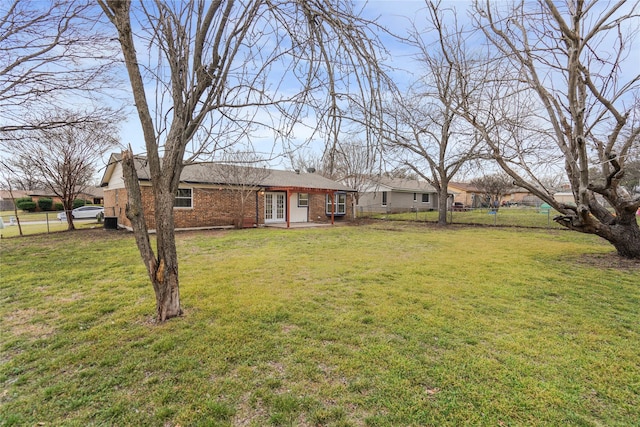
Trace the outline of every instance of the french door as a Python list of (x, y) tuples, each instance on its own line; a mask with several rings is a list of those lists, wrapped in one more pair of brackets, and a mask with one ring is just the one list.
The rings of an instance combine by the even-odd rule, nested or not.
[(285, 204), (286, 200), (286, 193), (274, 192), (273, 193), (267, 192), (265, 195), (265, 223), (282, 222), (286, 221), (286, 208)]

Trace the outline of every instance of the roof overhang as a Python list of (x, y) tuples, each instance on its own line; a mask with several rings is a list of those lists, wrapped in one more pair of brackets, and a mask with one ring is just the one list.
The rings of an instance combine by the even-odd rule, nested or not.
[(343, 192), (355, 192), (355, 190), (347, 189), (328, 189), (314, 188), (291, 186), (263, 186), (265, 191), (280, 191), (284, 192), (288, 191), (291, 192), (314, 193), (320, 193)]
[(109, 185), (109, 182), (113, 173), (117, 163), (121, 160), (121, 156), (115, 154), (111, 154), (106, 168), (102, 178), (100, 182), (100, 187), (105, 187)]

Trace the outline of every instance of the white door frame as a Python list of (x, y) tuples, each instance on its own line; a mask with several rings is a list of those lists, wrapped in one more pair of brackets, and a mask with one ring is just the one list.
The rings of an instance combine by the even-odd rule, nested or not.
[(265, 192), (265, 219), (265, 223), (281, 223), (286, 222), (286, 208), (287, 198), (285, 192)]

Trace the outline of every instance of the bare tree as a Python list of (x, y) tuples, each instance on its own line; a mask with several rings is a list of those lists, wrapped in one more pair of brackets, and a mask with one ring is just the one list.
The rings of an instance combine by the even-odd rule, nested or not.
[(380, 174), (383, 177), (391, 179), (414, 180), (420, 179), (420, 175), (417, 174), (413, 168), (404, 164), (405, 165), (400, 165), (393, 168)]
[[(388, 122), (394, 125), (392, 131), (387, 134), (387, 145), (395, 157), (434, 187), (438, 195), (438, 225), (447, 225), (448, 184), (471, 160), (482, 158), (484, 145), (480, 137), (458, 112), (459, 95), (468, 81), (467, 77), (480, 60), (467, 45), (467, 31), (458, 24), (456, 11), (443, 9), (439, 3), (428, 3), (428, 26), (426, 30), (413, 29), (409, 42), (418, 49), (420, 62), (423, 66), (422, 75), (404, 94), (400, 93), (391, 103)], [(439, 35), (435, 42), (425, 41), (425, 33), (430, 40), (434, 34)]]
[(447, 204), (449, 183), (470, 161), (481, 157), (482, 139), (467, 127), (460, 125), (466, 123), (453, 111), (448, 107), (438, 103), (437, 99), (427, 95), (405, 94), (394, 105), (392, 117), (388, 122), (395, 121), (396, 128), (388, 138), (388, 153), (400, 163), (433, 186), (438, 194), (438, 225), (447, 225)]
[[(638, 2), (621, 1), (612, 3), (579, 0), (562, 2), (539, 0), (535, 2), (504, 3), (476, 2), (472, 15), (479, 32), (496, 53), (495, 62), (500, 64), (493, 76), (484, 80), (482, 91), (460, 93), (460, 109), (489, 145), (495, 159), (512, 178), (515, 185), (525, 188), (561, 212), (554, 220), (572, 230), (598, 235), (610, 242), (622, 257), (640, 258), (640, 231), (635, 214), (640, 204), (640, 197), (631, 195), (621, 187), (627, 157), (640, 132), (639, 75), (635, 64), (631, 64), (630, 50), (637, 39), (640, 20)], [(562, 167), (574, 195), (575, 204), (566, 204), (553, 199), (553, 193), (539, 178), (556, 165)], [(600, 184), (590, 171), (590, 167), (597, 167), (605, 179)]]
[(264, 181), (269, 175), (269, 171), (263, 161), (253, 153), (235, 151), (237, 152), (226, 153), (222, 159), (222, 163), (218, 165), (218, 169), (222, 178), (224, 183), (230, 184), (229, 189), (235, 199), (235, 216), (234, 223), (237, 228), (242, 228), (244, 225), (244, 219), (256, 216), (246, 211), (251, 198), (255, 197), (257, 192), (264, 183)]
[[(99, 12), (90, 0), (57, 0), (42, 2), (23, 0), (9, 0), (0, 3), (0, 140), (11, 139), (10, 132), (59, 127), (70, 123), (101, 122), (105, 120), (105, 110), (100, 106), (106, 102), (114, 103), (114, 90), (122, 81), (114, 71), (118, 51), (112, 39), (100, 31)], [(65, 109), (58, 108), (55, 116), (45, 114), (53, 105), (66, 105)]]
[(493, 174), (487, 175), (473, 179), (470, 183), (484, 193), (485, 203), (490, 207), (496, 210), (500, 207), (503, 198), (513, 187), (512, 180), (510, 176), (504, 173)]
[(61, 198), (67, 219), (68, 230), (74, 230), (73, 218), (71, 214), (73, 203), (79, 193), (85, 190), (92, 182), (96, 167), (96, 163), (101, 160), (104, 155), (118, 145), (118, 140), (112, 136), (118, 132), (111, 123), (78, 123), (62, 127), (38, 129), (11, 133), (18, 143), (9, 145), (11, 154), (18, 163), (28, 164), (38, 175), (40, 182), (44, 183), (46, 189)]
[[(344, 104), (356, 92), (370, 111), (375, 111), (379, 91), (384, 90), (385, 82), (379, 68), (378, 48), (369, 31), (370, 22), (358, 18), (352, 4), (346, 1), (324, 1), (304, 2), (289, 0), (224, 1), (143, 2), (135, 13), (137, 31), (133, 34), (131, 1), (99, 0), (99, 4), (117, 31), (143, 132), (153, 194), (157, 241), (155, 253), (149, 241), (132, 152), (123, 152), (123, 167), (129, 199), (128, 216), (132, 223), (138, 246), (156, 294), (157, 318), (161, 321), (180, 315), (178, 268), (174, 231), (173, 203), (184, 164), (211, 153), (215, 144), (233, 145), (259, 128), (273, 128), (275, 137), (284, 142), (291, 136), (294, 124), (304, 115), (313, 114), (319, 126), (314, 136), (323, 135), (330, 145), (335, 145), (342, 126), (347, 122)], [(147, 99), (146, 75), (156, 84), (155, 98)]]
[(13, 191), (12, 182), (13, 176), (16, 176), (16, 172), (9, 163), (8, 165), (5, 161), (0, 160), (0, 175), (7, 186), (10, 196), (13, 201), (13, 209), (17, 224), (20, 236), (23, 236), (23, 232), (20, 220), (18, 213), (18, 208), (15, 199)]
[(316, 173), (327, 178), (334, 179), (326, 171), (326, 167), (323, 155), (308, 150), (306, 151), (298, 151), (295, 156), (291, 155), (289, 159), (291, 166), (294, 170), (298, 170), (305, 171), (309, 173)]
[(364, 188), (370, 181), (372, 176), (376, 175), (381, 170), (381, 157), (376, 148), (371, 146), (363, 141), (354, 138), (350, 138), (345, 141), (340, 142), (336, 147), (332, 156), (332, 161), (334, 172), (332, 178), (342, 182), (349, 187), (355, 190), (356, 205), (358, 203), (360, 194)]
[(11, 167), (11, 172), (7, 178), (8, 182), (10, 182), (15, 189), (20, 190), (32, 190), (40, 188), (44, 188), (45, 184), (41, 179), (38, 171), (33, 165), (29, 163), (29, 159), (21, 158), (10, 158), (4, 160), (3, 164), (7, 167)]

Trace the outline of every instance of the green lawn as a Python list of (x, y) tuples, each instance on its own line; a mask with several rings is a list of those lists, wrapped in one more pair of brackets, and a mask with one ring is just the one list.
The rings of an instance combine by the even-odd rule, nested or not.
[(271, 426), (443, 426), (476, 425), (499, 426), (627, 426), (640, 424), (640, 271), (637, 264), (616, 259), (610, 246), (594, 237), (565, 231), (488, 228), (448, 229), (379, 221), (370, 225), (294, 230), (258, 229), (178, 234), (184, 317), (159, 325), (153, 323), (154, 297), (131, 233), (100, 230), (84, 230), (0, 241), (0, 425)]
[[(29, 212), (18, 210), (18, 216), (22, 222), (43, 221), (49, 220), (52, 221), (57, 221), (57, 215), (60, 211), (38, 212)], [(9, 223), (11, 217), (15, 217), (15, 212), (12, 210), (8, 211), (0, 211), (0, 216), (3, 220), (5, 224)]]

